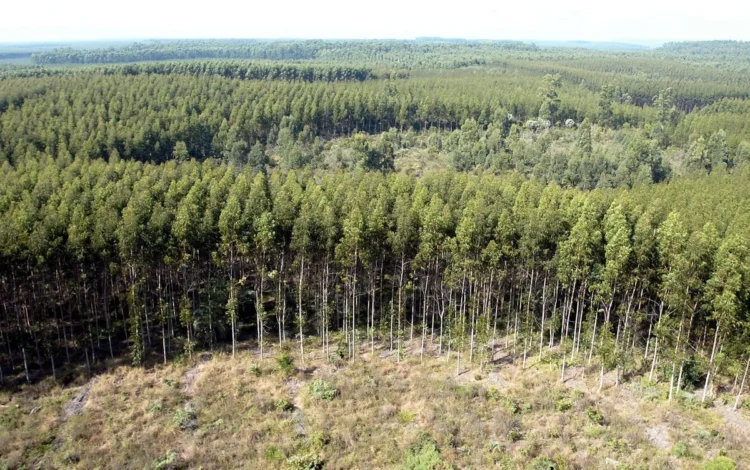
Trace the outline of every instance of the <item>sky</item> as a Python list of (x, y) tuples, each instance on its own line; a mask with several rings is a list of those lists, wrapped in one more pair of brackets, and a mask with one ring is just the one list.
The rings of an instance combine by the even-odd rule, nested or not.
[(99, 0), (5, 0), (0, 12), (0, 42), (30, 42), (119, 39), (178, 38), (412, 38), (422, 36), (456, 37), (473, 39), (628, 41), (704, 40), (717, 39), (750, 40), (750, 2), (743, 0), (629, 0), (622, 2), (599, 0), (474, 0), (446, 1), (382, 0), (367, 2), (348, 0), (200, 0), (130, 0), (126, 2), (103, 2)]

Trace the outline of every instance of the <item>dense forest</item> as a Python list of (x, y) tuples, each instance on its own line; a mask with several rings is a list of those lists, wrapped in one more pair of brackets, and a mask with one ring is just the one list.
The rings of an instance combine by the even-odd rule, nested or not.
[[(271, 343), (295, 340), (303, 358), (311, 336), (327, 352), (355, 361), (360, 345), (386, 344), (402, 360), (405, 341), (436, 345), (441, 355), (482, 367), (500, 340), (523, 365), (532, 356), (562, 368), (597, 361), (601, 375), (614, 370), (618, 381), (638, 372), (669, 384), (669, 392), (702, 387), (702, 400), (709, 400), (724, 383), (744, 388), (750, 335), (750, 83), (741, 66), (744, 43), (670, 44), (657, 51), (613, 52), (549, 49), (518, 43), (423, 40), (419, 41), (177, 41), (88, 50), (58, 50), (35, 55), (36, 66), (6, 66), (0, 73), (0, 368), (0, 381), (11, 375), (30, 381), (74, 361), (92, 367), (104, 359), (128, 354), (133, 364), (190, 356), (197, 351), (253, 339), (262, 353)], [(163, 62), (62, 67), (58, 65), (167, 60)], [(710, 64), (692, 63), (692, 55), (711, 56)]]

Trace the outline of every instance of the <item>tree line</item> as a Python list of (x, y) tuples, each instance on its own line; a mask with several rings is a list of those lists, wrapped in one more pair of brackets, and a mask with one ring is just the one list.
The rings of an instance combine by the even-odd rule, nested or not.
[(173, 40), (153, 41), (116, 47), (85, 49), (63, 48), (32, 54), (31, 59), (38, 64), (86, 64), (205, 58), (283, 60), (312, 60), (378, 63), (400, 63), (407, 67), (451, 68), (484, 62), (483, 57), (496, 55), (509, 51), (536, 51), (536, 45), (510, 41), (471, 41), (463, 43), (451, 43), (415, 40), (306, 40), (302, 41), (241, 39), (227, 40), (210, 39), (206, 40)]
[(226, 342), (234, 355), (239, 340), (254, 339), (261, 355), (275, 341), (297, 341), (302, 358), (314, 342), (326, 352), (356, 361), (359, 350), (383, 343), (399, 361), (407, 354), (437, 354), (480, 367), (490, 359), (492, 348), (503, 345), (524, 365), (533, 357), (565, 367), (597, 364), (601, 375), (612, 370), (618, 382), (636, 372), (670, 384), (670, 399), (682, 388), (702, 387), (704, 401), (714, 395), (717, 386), (739, 383), (748, 354), (750, 293), (750, 198), (748, 169), (675, 180), (669, 184), (580, 192), (511, 173), (502, 175), (443, 172), (414, 177), (396, 173), (364, 172), (261, 171), (211, 160), (153, 164), (115, 159), (108, 162), (83, 156), (73, 159), (31, 158), (0, 171), (0, 264), (2, 364), (4, 375), (23, 370), (29, 380), (36, 373), (53, 373), (64, 362), (85, 360), (88, 365), (127, 352), (135, 365), (155, 356), (164, 361)]
[[(26, 67), (12, 68), (0, 73), (0, 80), (11, 78), (33, 78), (91, 73), (107, 75), (165, 75), (216, 76), (233, 79), (248, 80), (278, 80), (314, 82), (361, 81), (379, 78), (371, 68), (348, 65), (300, 64), (269, 62), (254, 62), (235, 60), (202, 61), (147, 62), (143, 63), (80, 67)], [(408, 74), (403, 72), (397, 73), (384, 73), (385, 78), (407, 78)]]

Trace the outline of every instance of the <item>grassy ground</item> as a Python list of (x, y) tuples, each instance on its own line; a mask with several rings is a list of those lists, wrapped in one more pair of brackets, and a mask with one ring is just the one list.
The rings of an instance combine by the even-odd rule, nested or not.
[(367, 469), (374, 468), (641, 469), (700, 469), (711, 458), (725, 453), (740, 469), (749, 468), (750, 418), (747, 411), (733, 412), (719, 400), (705, 410), (688, 399), (666, 403), (664, 386), (635, 380), (616, 388), (610, 377), (599, 393), (597, 368), (570, 367), (562, 384), (559, 370), (530, 359), (524, 371), (499, 349), (494, 362), (482, 369), (462, 367), (458, 376), (454, 353), (450, 361), (428, 354), (422, 362), (416, 349), (398, 364), (388, 348), (376, 347), (374, 356), (364, 344), (356, 363), (337, 358), (326, 361), (319, 345), (307, 343), (304, 363), (296, 345), (270, 348), (263, 359), (248, 345), (234, 358), (224, 352), (200, 353), (189, 359), (140, 369), (112, 364), (110, 370), (91, 378), (79, 375), (66, 387), (48, 379), (10, 391), (0, 389), (0, 468), (218, 468)]

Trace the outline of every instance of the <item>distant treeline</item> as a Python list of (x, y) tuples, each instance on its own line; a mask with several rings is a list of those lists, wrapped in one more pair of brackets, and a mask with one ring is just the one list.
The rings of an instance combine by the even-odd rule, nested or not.
[(319, 40), (297, 41), (223, 40), (186, 40), (138, 43), (127, 46), (80, 50), (69, 48), (63, 48), (31, 55), (36, 64), (88, 64), (207, 58), (237, 59), (287, 60), (361, 61), (393, 63), (414, 66), (427, 65), (440, 68), (454, 68), (483, 62), (480, 58), (506, 51), (534, 51), (539, 49), (534, 45), (517, 42), (478, 42), (454, 43), (415, 41), (326, 41)]
[(692, 59), (705, 59), (714, 60), (721, 57), (725, 58), (750, 60), (750, 41), (741, 41), (717, 40), (715, 41), (703, 41), (671, 42), (665, 43), (662, 47), (656, 50), (657, 53), (677, 54), (688, 56)]
[[(219, 76), (227, 78), (249, 80), (280, 80), (314, 82), (319, 81), (327, 82), (344, 81), (362, 81), (379, 78), (370, 68), (350, 65), (319, 65), (279, 63), (257, 63), (235, 60), (227, 61), (200, 61), (153, 62), (135, 64), (109, 65), (80, 68), (59, 68), (35, 67), (12, 69), (0, 74), (0, 80), (7, 78), (15, 78), (48, 77), (89, 73), (108, 75), (179, 75), (202, 76)], [(388, 78), (407, 78), (408, 74), (403, 72), (383, 74)]]
[(31, 53), (23, 52), (0, 52), (0, 60), (14, 59), (18, 59), (27, 58), (31, 56)]

